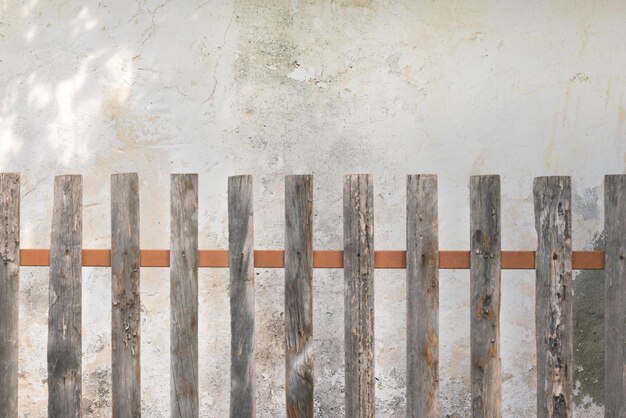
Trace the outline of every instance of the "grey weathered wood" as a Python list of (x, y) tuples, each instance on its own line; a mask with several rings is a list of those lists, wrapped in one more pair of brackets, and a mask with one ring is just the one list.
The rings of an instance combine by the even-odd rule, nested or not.
[(605, 418), (626, 417), (626, 175), (611, 175), (605, 177), (605, 238), (606, 242), (605, 263)]
[(571, 186), (569, 177), (541, 177), (535, 179), (533, 187), (535, 212), (535, 220), (538, 242), (536, 257), (536, 330), (537, 360), (537, 418), (552, 417), (571, 417), (573, 408), (573, 362), (572, 293), (571, 204)]
[(198, 174), (173, 174), (170, 181), (171, 187), (170, 215), (171, 219), (170, 254), (170, 298), (171, 308), (170, 340), (171, 362), (171, 417), (198, 417), (199, 411), (198, 384), (198, 216)]
[(0, 264), (0, 374), (1, 378), (0, 389), (0, 402), (3, 417), (14, 418), (18, 417), (18, 331), (19, 309), (19, 262), (20, 240), (20, 177), (18, 173), (0, 173), (0, 256), (3, 260)]
[(52, 221), (50, 257), (48, 336), (47, 361), (48, 365), (48, 417), (80, 417), (81, 389), (81, 299), (82, 257), (82, 177), (78, 175), (56, 176), (54, 184), (54, 199)]
[(231, 331), (231, 374), (230, 397), (230, 417), (235, 418), (255, 417), (255, 378), (254, 339), (255, 313), (253, 215), (253, 183), (252, 176), (229, 176), (228, 186), (229, 248), (230, 293)]
[(433, 175), (409, 175), (407, 179), (406, 257), (407, 269), (406, 277), (407, 303), (407, 417), (415, 418), (430, 417), (439, 417), (438, 343), (439, 275), (438, 224), (438, 206), (437, 177)]
[(112, 417), (141, 417), (140, 343), (140, 227), (138, 174), (134, 173), (127, 174), (112, 174), (111, 179), (111, 265), (112, 287)]
[(472, 413), (474, 417), (502, 417), (501, 385), (500, 334), (501, 260), (500, 176), (472, 176), (470, 180), (470, 266), (471, 316), (470, 324), (471, 344), (471, 381)]
[(312, 176), (308, 175), (286, 176), (285, 183), (285, 297), (286, 380), (285, 384), (287, 416), (291, 418), (313, 418), (313, 408), (314, 383), (312, 338), (313, 326), (312, 303), (313, 251), (312, 238), (312, 223), (313, 197)]
[(373, 418), (375, 414), (374, 324), (374, 241), (373, 186), (372, 175), (345, 175), (343, 192), (344, 200), (343, 216), (344, 228), (344, 293), (345, 371), (345, 417)]

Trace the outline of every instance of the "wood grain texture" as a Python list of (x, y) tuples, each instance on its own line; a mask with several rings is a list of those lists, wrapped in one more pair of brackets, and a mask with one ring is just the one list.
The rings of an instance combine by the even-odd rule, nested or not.
[(115, 174), (111, 176), (111, 266), (112, 288), (112, 417), (141, 417), (140, 333), (140, 224), (138, 175), (134, 173), (128, 174)]
[(473, 417), (502, 417), (500, 341), (501, 261), (500, 176), (472, 176), (470, 180), (470, 264), (471, 318), (470, 323), (471, 345), (471, 392)]
[(17, 418), (18, 414), (18, 334), (19, 312), (19, 277), (20, 255), (20, 177), (18, 173), (0, 173), (0, 256), (2, 260), (0, 264), (0, 374), (1, 378), (0, 389), (0, 401), (2, 416), (9, 418)]
[(231, 333), (231, 374), (230, 397), (230, 418), (236, 418), (254, 417), (256, 412), (255, 401), (255, 311), (253, 213), (253, 180), (251, 175), (229, 177), (228, 183), (229, 250)]
[(537, 414), (538, 418), (551, 417), (571, 417), (573, 409), (573, 340), (572, 311), (571, 186), (569, 177), (535, 177), (533, 188), (535, 212), (535, 220), (538, 242), (536, 257), (536, 330), (537, 360)]
[(406, 257), (407, 271), (406, 277), (407, 301), (407, 417), (416, 418), (439, 417), (438, 337), (439, 333), (438, 313), (439, 305), (439, 277), (438, 230), (438, 204), (437, 177), (433, 175), (409, 175), (407, 179)]
[(48, 417), (81, 417), (81, 357), (82, 353), (81, 332), (82, 230), (82, 177), (78, 175), (56, 176), (54, 184), (54, 198), (51, 234), (49, 298), (48, 335), (47, 362), (48, 366)]
[(313, 180), (311, 175), (292, 175), (285, 178), (285, 338), (286, 342), (285, 363), (286, 379), (285, 383), (287, 416), (291, 418), (312, 418), (314, 387), (312, 339), (313, 327), (312, 297), (313, 255), (312, 235), (313, 231)]
[(605, 177), (605, 240), (606, 244), (605, 277), (605, 417), (626, 417), (626, 175), (611, 175)]
[(371, 418), (375, 417), (374, 316), (374, 227), (373, 186), (372, 175), (347, 175), (344, 180), (343, 200), (344, 244), (344, 287), (345, 359), (345, 417)]
[(170, 255), (170, 310), (171, 389), (171, 416), (183, 418), (198, 417), (199, 411), (198, 384), (198, 221), (198, 174), (172, 174), (170, 183), (171, 187), (170, 214), (171, 218)]

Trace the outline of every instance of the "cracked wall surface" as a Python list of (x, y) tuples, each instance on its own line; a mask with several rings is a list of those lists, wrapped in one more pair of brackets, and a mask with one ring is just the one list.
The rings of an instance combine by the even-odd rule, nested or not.
[[(142, 248), (167, 248), (169, 241), (169, 173), (199, 172), (200, 248), (227, 248), (226, 185), (229, 174), (254, 174), (256, 248), (283, 247), (284, 174), (314, 174), (314, 247), (322, 249), (341, 249), (342, 174), (364, 172), (374, 174), (375, 242), (378, 249), (403, 249), (405, 238), (405, 180), (408, 173), (436, 173), (439, 177), (440, 248), (469, 249), (468, 176), (475, 174), (502, 174), (502, 236), (504, 249), (535, 249), (532, 191), (533, 176), (557, 174), (573, 176), (573, 248), (602, 248), (603, 174), (626, 173), (626, 24), (626, 3), (619, 1), (500, 2), (337, 0), (156, 1), (4, 0), (0, 4), (0, 170), (22, 173), (22, 248), (49, 247), (54, 174), (77, 173), (84, 175), (84, 247), (110, 247), (110, 173), (136, 171), (140, 175)], [(502, 277), (501, 341), (504, 409), (506, 417), (535, 416), (534, 273), (527, 271), (504, 271)], [(218, 269), (201, 269), (199, 277), (199, 369), (201, 417), (228, 416), (229, 343), (228, 273)], [(403, 271), (376, 271), (376, 414), (381, 417), (405, 416), (405, 288)], [(469, 272), (441, 271), (440, 297), (441, 403), (443, 416), (464, 417), (470, 415), (469, 376)], [(315, 406), (318, 417), (337, 417), (343, 413), (343, 278), (340, 270), (314, 273)], [(110, 271), (104, 268), (83, 269), (83, 410), (88, 417), (111, 416)], [(144, 416), (169, 417), (169, 274), (166, 268), (141, 270), (142, 391)], [(20, 417), (44, 417), (47, 400), (46, 357), (48, 269), (21, 268), (19, 401)], [(258, 416), (284, 417), (283, 270), (257, 270), (256, 277)], [(602, 417), (602, 276), (588, 272), (574, 275), (577, 416)]]

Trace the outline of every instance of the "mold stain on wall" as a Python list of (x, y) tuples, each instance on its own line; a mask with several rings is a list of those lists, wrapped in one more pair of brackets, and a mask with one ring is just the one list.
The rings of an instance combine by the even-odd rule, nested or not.
[[(604, 275), (602, 270), (583, 270), (576, 275), (573, 284), (573, 315), (574, 337), (574, 359), (575, 402), (580, 409), (593, 408), (594, 404), (600, 406), (604, 403), (604, 286)], [(593, 237), (590, 243), (591, 250), (604, 250), (604, 234), (600, 233)]]

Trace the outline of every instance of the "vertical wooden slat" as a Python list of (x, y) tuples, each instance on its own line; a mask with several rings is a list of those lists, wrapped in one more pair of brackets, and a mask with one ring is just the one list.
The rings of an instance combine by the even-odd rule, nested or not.
[(253, 183), (252, 176), (229, 176), (228, 185), (229, 247), (230, 295), (231, 329), (231, 375), (230, 398), (230, 417), (235, 418), (255, 417), (255, 381), (254, 334), (255, 314), (253, 217)]
[(287, 176), (285, 180), (285, 332), (286, 344), (286, 404), (288, 418), (313, 418), (313, 398), (314, 390), (312, 336), (313, 329), (312, 306), (312, 283), (313, 269), (312, 222), (313, 198), (312, 175), (300, 175), (296, 176)]
[(126, 174), (115, 174), (111, 176), (111, 266), (112, 288), (112, 417), (139, 417), (141, 413), (140, 346), (140, 229), (138, 176), (135, 172)]
[(344, 233), (344, 295), (345, 349), (345, 417), (371, 418), (375, 416), (375, 380), (374, 357), (374, 226), (373, 203), (373, 183), (371, 175), (347, 175), (344, 180), (344, 207), (343, 211)]
[(406, 255), (407, 273), (406, 279), (407, 301), (407, 417), (417, 418), (426, 417), (439, 417), (438, 344), (439, 277), (438, 222), (438, 206), (437, 177), (433, 175), (409, 175), (407, 181)]
[(48, 340), (47, 356), (48, 368), (48, 417), (80, 417), (81, 387), (81, 299), (82, 255), (82, 177), (78, 175), (56, 176), (54, 184), (54, 197), (51, 238), (49, 295)]
[(536, 332), (537, 358), (537, 414), (538, 418), (551, 417), (571, 417), (573, 408), (573, 363), (572, 294), (571, 205), (571, 186), (569, 177), (541, 177), (535, 179), (533, 188), (535, 212), (535, 220), (538, 242), (536, 257)]
[(171, 179), (171, 199), (170, 203), (171, 213), (170, 262), (170, 296), (171, 310), (170, 339), (171, 361), (171, 417), (198, 417), (199, 402), (198, 397), (198, 288), (198, 174), (172, 174)]
[(0, 173), (0, 255), (2, 259), (0, 266), (0, 376), (2, 377), (0, 385), (0, 404), (3, 416), (9, 418), (16, 418), (18, 414), (18, 341), (19, 295), (20, 213), (20, 177), (18, 173)]
[(500, 334), (501, 265), (500, 176), (472, 176), (470, 181), (470, 264), (471, 314), (470, 328), (471, 338), (471, 382), (472, 412), (474, 417), (502, 417), (501, 382), (501, 366), (499, 340)]
[(605, 177), (605, 238), (606, 242), (605, 263), (605, 417), (626, 417), (626, 175), (611, 175)]

